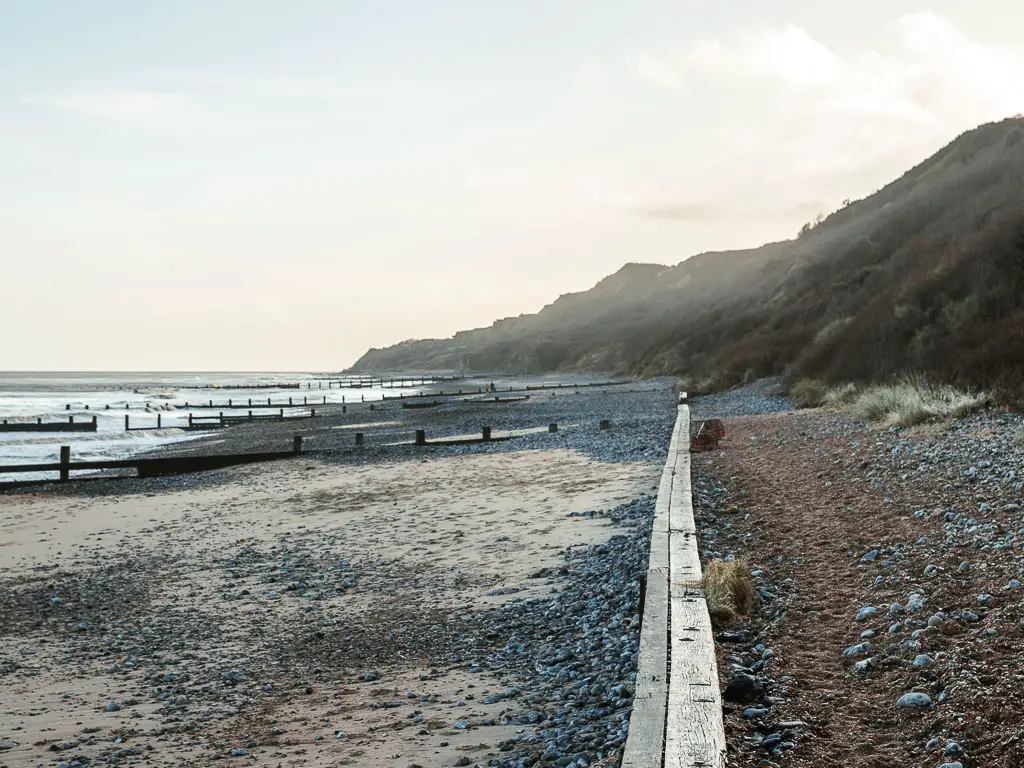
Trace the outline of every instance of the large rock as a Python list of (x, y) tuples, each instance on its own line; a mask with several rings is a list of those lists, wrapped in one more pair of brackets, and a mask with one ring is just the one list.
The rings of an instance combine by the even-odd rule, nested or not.
[(731, 676), (723, 693), (723, 698), (727, 701), (738, 703), (750, 703), (761, 700), (764, 695), (764, 686), (758, 678), (744, 673), (737, 673)]

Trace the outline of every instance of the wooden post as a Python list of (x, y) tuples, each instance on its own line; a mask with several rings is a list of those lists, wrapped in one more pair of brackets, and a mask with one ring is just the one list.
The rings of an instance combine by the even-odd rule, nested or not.
[(302, 441), (303, 439), (301, 435), (295, 435), (293, 439), (293, 451), (296, 455), (301, 454), (302, 450)]
[(41, 417), (37, 417), (37, 424), (42, 424), (42, 419)]
[(221, 412), (219, 412), (219, 422), (222, 427), (224, 424), (224, 414), (221, 410)]
[(252, 400), (250, 397), (248, 400), (248, 406), (251, 407), (252, 405)]
[(342, 412), (343, 414), (347, 413), (347, 407), (348, 406), (344, 405), (342, 407)]
[(284, 408), (279, 409), (279, 416), (283, 421), (284, 416), (283, 409)]
[(70, 409), (70, 403), (66, 404), (66, 411), (69, 411)]
[(426, 443), (426, 435), (425, 430), (415, 430), (415, 445), (420, 446), (424, 446)]
[(355, 446), (358, 448), (362, 448), (364, 445), (364, 433), (358, 431), (355, 435)]
[(342, 399), (342, 400), (343, 405), (346, 401), (346, 398), (343, 394)]
[(558, 427), (557, 423), (551, 423), (548, 428), (550, 433), (554, 433), (558, 432)]
[(292, 406), (293, 401), (291, 396), (290, 398), (289, 396), (288, 401), (289, 406)]
[(323, 398), (323, 404), (326, 405), (327, 403), (327, 398), (325, 395)]
[(212, 399), (210, 400), (209, 401), (209, 407), (211, 407), (212, 409), (213, 403)]
[(365, 402), (365, 395), (361, 395), (361, 402)]
[[(233, 401), (233, 400), (229, 398), (228, 402), (228, 406), (229, 408), (232, 407)], [(186, 402), (186, 406), (187, 408), (187, 404)]]
[(157, 429), (161, 429), (162, 427), (162, 414), (157, 413)]
[(129, 429), (129, 415), (125, 413), (125, 430), (128, 431)]
[(193, 426), (193, 414), (190, 412), (188, 415), (188, 426), (190, 430)]
[(74, 416), (72, 415), (68, 417), (68, 420), (69, 424), (73, 424), (74, 422)]
[(487, 442), (491, 440), (491, 426), (482, 426), (482, 441)]
[(310, 414), (311, 418), (315, 418), (316, 417), (316, 413), (315, 409), (311, 409), (311, 413)]
[(307, 405), (307, 398), (305, 395), (303, 398), (303, 405)]
[(251, 421), (252, 421), (253, 417), (253, 413), (252, 410), (249, 410), (248, 413), (248, 420)]
[(372, 402), (369, 407), (370, 412), (375, 410), (375, 406)]
[(92, 424), (94, 428), (95, 430), (97, 426), (97, 418), (94, 414), (92, 417)]
[(60, 480), (65, 481), (69, 480), (70, 464), (70, 446), (60, 446)]
[(270, 406), (272, 405), (270, 396), (267, 400), (267, 405)]

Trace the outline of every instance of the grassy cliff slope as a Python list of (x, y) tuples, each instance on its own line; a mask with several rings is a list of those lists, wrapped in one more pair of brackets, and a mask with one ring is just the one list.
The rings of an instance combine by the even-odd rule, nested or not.
[(725, 386), (747, 377), (784, 373), (833, 381), (879, 381), (912, 369), (960, 385), (1020, 389), (1024, 383), (1024, 118), (1014, 118), (970, 131), (872, 196), (845, 206), (796, 239), (749, 250), (699, 254), (677, 265), (628, 264), (587, 292), (565, 295), (535, 314), (500, 320), (488, 328), (460, 332), (450, 339), (413, 341), (365, 353), (352, 370), (455, 369), (519, 372), (566, 370), (608, 370), (636, 375), (679, 374), (706, 388)]

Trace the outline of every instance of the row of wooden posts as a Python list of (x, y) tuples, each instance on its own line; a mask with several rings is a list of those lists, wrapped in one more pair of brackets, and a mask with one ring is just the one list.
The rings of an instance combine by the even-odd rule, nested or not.
[[(561, 384), (526, 386), (518, 389), (511, 386), (505, 390), (501, 390), (492, 384), (472, 390), (459, 389), (455, 392), (427, 392), (407, 396), (411, 398), (438, 397), (451, 397), (467, 394), (497, 393), (503, 391), (508, 393), (567, 388), (576, 389), (594, 386), (611, 386), (631, 383), (626, 381), (598, 382), (583, 384)], [(234, 404), (234, 398), (229, 398), (226, 404), (217, 404), (211, 399), (204, 404), (187, 401), (180, 408), (210, 409), (215, 408), (252, 408), (295, 407), (299, 405), (297, 398), (289, 396), (286, 404), (283, 400), (276, 403), (268, 396), (265, 406), (260, 399), (254, 402), (254, 398), (247, 398), (245, 403)], [(403, 392), (397, 396), (381, 395), (380, 401), (392, 399), (407, 399)], [(459, 380), (455, 377), (449, 379), (443, 378), (422, 382), (427, 383)], [(302, 406), (309, 406), (310, 396), (302, 396)], [(323, 395), (320, 401), (321, 405), (328, 405), (327, 395)], [(347, 396), (342, 395), (340, 403), (347, 404)], [(367, 396), (360, 394), (360, 402), (365, 403)], [(72, 405), (68, 402), (65, 406), (66, 411), (72, 410)], [(130, 403), (125, 403), (124, 410), (131, 410)], [(104, 406), (104, 410), (112, 410), (109, 404)], [(90, 406), (86, 404), (82, 409), (89, 410)]]
[[(255, 415), (251, 409), (246, 416), (226, 416), (222, 411), (216, 416), (195, 416), (191, 413), (188, 414), (188, 429), (201, 429), (208, 426), (229, 426), (233, 424), (239, 424), (258, 421), (284, 421), (296, 419), (316, 418), (316, 409), (310, 409), (309, 415), (301, 415), (286, 417), (282, 407), (278, 414), (262, 415)], [(129, 431), (133, 429), (151, 429), (154, 427), (130, 427), (130, 415), (125, 414), (125, 430)], [(155, 429), (162, 429), (162, 413), (157, 413), (157, 421)], [(343, 412), (347, 410), (343, 405)]]
[[(72, 469), (90, 469), (99, 470), (135, 467), (140, 477), (196, 471), (230, 466), (235, 464), (276, 459), (301, 454), (303, 439), (301, 435), (294, 435), (291, 453), (279, 452), (202, 456), (188, 456), (141, 459), (102, 460), (71, 463), (71, 446), (60, 446), (58, 464), (35, 464), (0, 466), (0, 473), (37, 472), (57, 471), (61, 481), (68, 481)], [(486, 425), (481, 428), (481, 438), (461, 439), (443, 439), (433, 443), (428, 443), (425, 429), (415, 429), (414, 445), (419, 446), (487, 442), (510, 439), (510, 436), (494, 437), (491, 426)], [(365, 444), (365, 432), (355, 432), (355, 448), (363, 448)], [(547, 427), (550, 434), (559, 432), (558, 424), (553, 422)], [(601, 420), (600, 429), (605, 430), (611, 427), (611, 421)], [(130, 426), (129, 416), (125, 415), (127, 430)], [(257, 419), (261, 417), (250, 414), (250, 418)], [(222, 413), (219, 417), (204, 417), (225, 419)], [(158, 414), (158, 427), (162, 416)], [(315, 411), (311, 411), (310, 417), (315, 416)], [(194, 421), (190, 416), (190, 425)]]
[(42, 472), (58, 471), (60, 481), (69, 481), (71, 469), (89, 469), (98, 470), (136, 467), (140, 477), (152, 474), (170, 474), (230, 466), (236, 464), (284, 458), (290, 455), (301, 455), (303, 440), (302, 435), (294, 435), (291, 452), (271, 452), (252, 454), (238, 454), (203, 456), (183, 456), (146, 459), (102, 460), (71, 463), (71, 446), (59, 446), (59, 461), (57, 465), (50, 464), (30, 465), (23, 469), (16, 466), (0, 467), (0, 471), (7, 472), (28, 471)]

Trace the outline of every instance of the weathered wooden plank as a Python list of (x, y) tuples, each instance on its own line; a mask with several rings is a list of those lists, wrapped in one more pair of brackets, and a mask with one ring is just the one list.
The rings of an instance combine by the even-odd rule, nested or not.
[(653, 568), (648, 571), (644, 612), (641, 630), (635, 692), (628, 736), (622, 760), (622, 768), (661, 768), (663, 753), (668, 692), (667, 654), (668, 650), (668, 568)]
[[(719, 768), (725, 765), (726, 748), (713, 636), (707, 606), (701, 590), (702, 571), (699, 559), (690, 480), (690, 457), (688, 444), (676, 452), (670, 508), (670, 532), (669, 536), (670, 580), (670, 676), (665, 744), (665, 768)], [(679, 406), (679, 421), (689, 436), (689, 407)]]
[(668, 689), (668, 653), (669, 619), (668, 597), (670, 504), (677, 449), (681, 433), (681, 425), (678, 416), (670, 440), (669, 449), (656, 500), (651, 542), (643, 618), (639, 646), (636, 687), (628, 737), (624, 750), (622, 768), (662, 768)]
[(725, 764), (726, 746), (713, 637), (706, 604), (701, 593), (673, 584), (670, 590), (671, 635), (670, 652), (671, 661), (665, 746), (665, 768), (723, 768)]

